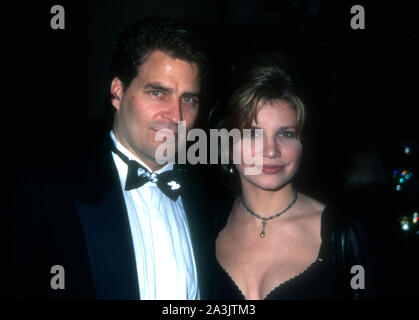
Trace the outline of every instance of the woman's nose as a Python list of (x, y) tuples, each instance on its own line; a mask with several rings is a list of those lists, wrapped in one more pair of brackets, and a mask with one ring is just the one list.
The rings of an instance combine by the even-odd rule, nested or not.
[(280, 149), (278, 143), (276, 143), (275, 139), (264, 138), (263, 156), (265, 157), (272, 158), (279, 157), (281, 154)]

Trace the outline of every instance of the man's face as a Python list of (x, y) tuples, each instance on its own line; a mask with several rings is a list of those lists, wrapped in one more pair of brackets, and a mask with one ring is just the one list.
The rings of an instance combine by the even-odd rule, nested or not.
[(156, 132), (160, 129), (172, 130), (176, 137), (178, 121), (185, 121), (187, 131), (192, 128), (197, 117), (199, 106), (199, 69), (197, 64), (171, 57), (161, 51), (153, 51), (140, 67), (137, 75), (132, 81), (128, 88), (124, 88), (119, 78), (114, 78), (111, 85), (112, 103), (116, 110), (115, 119), (113, 128), (116, 136), (123, 146), (137, 156), (153, 170), (158, 170), (161, 166), (156, 162), (155, 155), (156, 149), (162, 142), (155, 141)]

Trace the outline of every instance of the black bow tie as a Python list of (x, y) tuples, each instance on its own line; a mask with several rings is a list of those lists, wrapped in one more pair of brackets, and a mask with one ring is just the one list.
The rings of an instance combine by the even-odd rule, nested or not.
[(173, 170), (169, 170), (159, 174), (151, 172), (146, 168), (137, 162), (138, 161), (130, 160), (113, 145), (112, 151), (120, 157), (128, 166), (128, 171), (126, 179), (125, 190), (127, 191), (133, 189), (139, 188), (149, 181), (155, 183), (164, 194), (173, 200), (176, 201), (180, 194), (182, 185), (185, 175), (185, 171), (175, 165)]

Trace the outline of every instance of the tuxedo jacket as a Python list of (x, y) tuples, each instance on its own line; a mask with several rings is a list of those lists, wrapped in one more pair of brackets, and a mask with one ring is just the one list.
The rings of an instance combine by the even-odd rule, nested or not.
[[(53, 299), (140, 299), (135, 258), (129, 223), (123, 195), (117, 171), (110, 151), (111, 139), (105, 138), (89, 150), (70, 157), (55, 157), (33, 162), (23, 171), (8, 213), (7, 225), (6, 269), (3, 273), (2, 290), (6, 298)], [(211, 273), (215, 264), (215, 252), (214, 237), (211, 231), (209, 216), (206, 211), (207, 203), (205, 190), (201, 190), (200, 186), (204, 185), (194, 173), (195, 168), (189, 167), (181, 196), (190, 228), (191, 237), (198, 277), (198, 282), (202, 299), (212, 299), (216, 288), (211, 288)], [(64, 270), (64, 288), (54, 289), (50, 282), (57, 283), (58, 272), (52, 266), (61, 266)]]

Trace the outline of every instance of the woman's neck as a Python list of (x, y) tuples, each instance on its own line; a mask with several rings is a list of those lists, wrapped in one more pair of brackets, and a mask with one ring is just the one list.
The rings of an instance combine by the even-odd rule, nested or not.
[(281, 211), (288, 207), (293, 200), (295, 196), (295, 192), (291, 183), (278, 190), (265, 190), (253, 185), (249, 183), (242, 183), (242, 199), (249, 208), (254, 212), (263, 217), (269, 217), (276, 214)]

